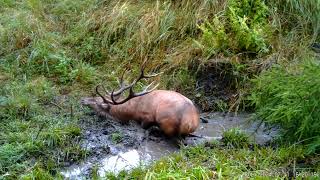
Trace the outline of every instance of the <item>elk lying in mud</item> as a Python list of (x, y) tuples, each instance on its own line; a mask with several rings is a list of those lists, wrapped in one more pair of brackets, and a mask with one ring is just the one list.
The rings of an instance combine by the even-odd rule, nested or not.
[[(199, 112), (192, 102), (192, 101), (177, 92), (165, 90), (155, 90), (158, 85), (157, 85), (149, 91), (149, 87), (154, 83), (149, 84), (142, 92), (135, 93), (133, 89), (137, 82), (141, 80), (157, 76), (159, 74), (151, 75), (145, 75), (144, 70), (145, 64), (141, 68), (140, 76), (129, 85), (124, 85), (123, 77), (126, 71), (125, 70), (120, 79), (120, 89), (116, 91), (114, 90), (110, 93), (103, 88), (105, 87), (98, 85), (96, 88), (96, 92), (100, 97), (89, 97), (81, 99), (81, 103), (90, 107), (100, 116), (104, 116), (118, 120), (122, 122), (127, 122), (130, 120), (134, 120), (141, 124), (144, 129), (148, 128), (154, 125), (159, 127), (164, 133), (166, 135), (170, 137), (175, 136), (182, 136), (189, 135), (196, 130), (199, 125)], [(128, 89), (130, 94), (125, 98), (120, 98), (121, 94)], [(106, 96), (102, 95), (98, 90), (102, 87), (106, 93)]]

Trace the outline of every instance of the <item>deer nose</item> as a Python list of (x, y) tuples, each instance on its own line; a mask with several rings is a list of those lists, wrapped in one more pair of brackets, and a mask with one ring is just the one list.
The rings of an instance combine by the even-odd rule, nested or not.
[(91, 98), (82, 98), (80, 101), (81, 104), (84, 105), (88, 105), (93, 103), (93, 99)]

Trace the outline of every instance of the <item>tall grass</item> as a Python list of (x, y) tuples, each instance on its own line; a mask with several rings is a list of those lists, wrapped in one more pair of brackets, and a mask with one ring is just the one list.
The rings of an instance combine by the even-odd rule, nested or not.
[(320, 2), (317, 0), (282, 0), (280, 1), (269, 1), (270, 6), (277, 8), (278, 12), (282, 18), (278, 20), (280, 20), (283, 27), (281, 28), (290, 28), (294, 29), (298, 31), (303, 35), (309, 34), (313, 37), (309, 41), (314, 41), (319, 40), (320, 26)]
[(290, 1), (284, 0), (282, 1), (268, 1), (271, 17), (271, 21), (272, 25), (275, 29), (277, 39), (272, 45), (275, 49), (279, 49), (272, 61), (264, 64), (268, 64), (267, 69), (274, 67), (269, 71), (265, 71), (258, 77), (254, 81), (252, 92), (250, 97), (254, 104), (259, 118), (271, 124), (278, 124), (284, 128), (283, 137), (283, 142), (300, 143), (307, 145), (306, 151), (310, 153), (314, 153), (319, 151), (319, 134), (317, 129), (319, 128), (319, 116), (317, 110), (318, 88), (318, 84), (319, 66), (316, 55), (310, 51), (310, 45), (319, 41), (320, 25), (320, 1), (309, 1)]
[(258, 117), (267, 122), (273, 124), (279, 124), (284, 129), (283, 136), (284, 141), (289, 142), (306, 144), (310, 145), (308, 151), (314, 153), (319, 152), (320, 148), (319, 140), (320, 136), (319, 132), (320, 124), (320, 113), (319, 109), (320, 83), (319, 79), (320, 71), (319, 61), (312, 59), (307, 59), (299, 64), (289, 68), (279, 67), (274, 68), (270, 71), (262, 73), (254, 82), (255, 86), (252, 92), (251, 97), (256, 108)]

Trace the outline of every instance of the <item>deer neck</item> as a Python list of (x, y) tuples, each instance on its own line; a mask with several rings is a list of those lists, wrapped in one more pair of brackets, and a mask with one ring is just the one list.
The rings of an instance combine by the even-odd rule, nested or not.
[(136, 99), (132, 99), (123, 104), (117, 105), (111, 105), (110, 110), (110, 115), (115, 118), (119, 120), (129, 120), (136, 119), (136, 115), (135, 117), (136, 111), (137, 99), (140, 99), (138, 98), (134, 98)]

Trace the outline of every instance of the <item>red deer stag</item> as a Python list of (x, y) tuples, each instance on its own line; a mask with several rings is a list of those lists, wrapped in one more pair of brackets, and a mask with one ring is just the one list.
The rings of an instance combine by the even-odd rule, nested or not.
[[(167, 136), (181, 136), (188, 135), (196, 130), (199, 125), (199, 112), (192, 102), (192, 101), (177, 92), (165, 90), (155, 90), (158, 85), (150, 90), (149, 89), (153, 83), (149, 84), (142, 92), (135, 93), (133, 89), (137, 82), (141, 80), (157, 76), (159, 74), (149, 75), (144, 74), (145, 63), (142, 64), (140, 76), (129, 85), (124, 85), (123, 77), (126, 71), (125, 70), (120, 79), (120, 89), (116, 91), (113, 90), (110, 94), (103, 86), (97, 85), (95, 91), (101, 97), (90, 97), (82, 99), (81, 103), (90, 107), (99, 115), (113, 118), (122, 122), (127, 122), (130, 120), (134, 120), (140, 123), (145, 129), (154, 125), (158, 126)], [(121, 94), (128, 89), (130, 94), (125, 98), (120, 98)], [(99, 87), (102, 87), (106, 93), (108, 97), (103, 96), (99, 91)]]

